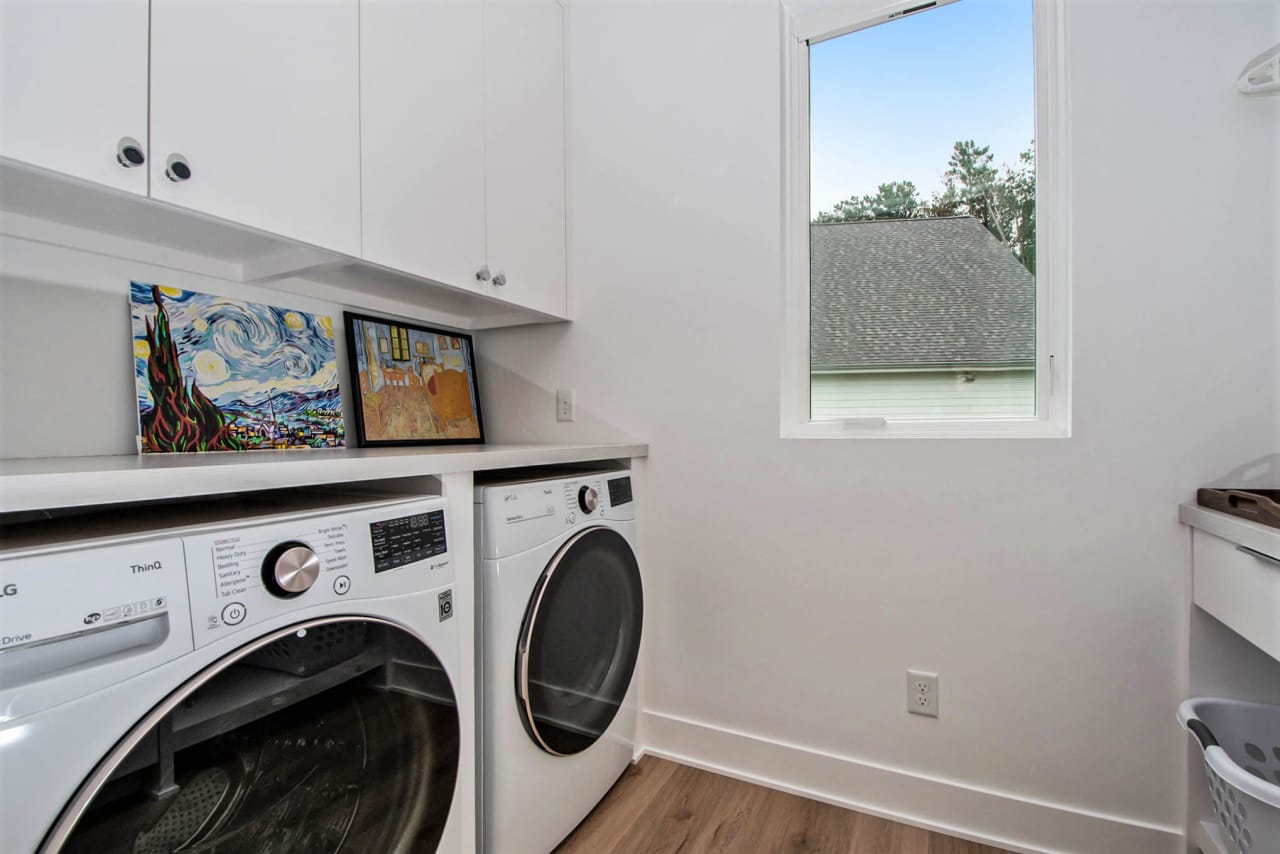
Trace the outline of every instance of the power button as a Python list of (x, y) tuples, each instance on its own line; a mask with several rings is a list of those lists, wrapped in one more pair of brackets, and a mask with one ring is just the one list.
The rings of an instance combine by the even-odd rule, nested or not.
[(224, 607), (221, 614), (222, 621), (226, 624), (232, 626), (240, 624), (245, 618), (247, 612), (245, 606), (241, 603), (237, 602), (233, 602)]

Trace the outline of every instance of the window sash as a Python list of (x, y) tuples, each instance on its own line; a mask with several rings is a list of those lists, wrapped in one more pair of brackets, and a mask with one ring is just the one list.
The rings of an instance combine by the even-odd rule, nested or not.
[[(1036, 372), (1036, 416), (1027, 418), (903, 419), (862, 418), (814, 421), (810, 418), (809, 111), (809, 45), (901, 17), (906, 10), (922, 5), (919, 0), (886, 4), (881, 0), (846, 0), (795, 18), (784, 17), (784, 110), (783, 235), (785, 271), (781, 406), (781, 434), (784, 438), (905, 437), (1066, 437), (1070, 435), (1070, 270), (1068, 108), (1063, 40), (1067, 26), (1064, 0), (1033, 0), (1037, 169)], [(940, 0), (940, 6), (957, 0)]]

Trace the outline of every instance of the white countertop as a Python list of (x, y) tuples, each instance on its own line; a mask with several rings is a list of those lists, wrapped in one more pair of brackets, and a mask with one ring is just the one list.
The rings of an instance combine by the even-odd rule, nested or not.
[(0, 512), (118, 503), (334, 483), (638, 457), (647, 456), (647, 444), (603, 443), (570, 445), (538, 444), (348, 449), (324, 449), (157, 455), (132, 455), (0, 460)]
[(1280, 529), (1243, 518), (1207, 508), (1189, 502), (1179, 505), (1179, 519), (1182, 523), (1246, 547), (1271, 555), (1280, 556)]

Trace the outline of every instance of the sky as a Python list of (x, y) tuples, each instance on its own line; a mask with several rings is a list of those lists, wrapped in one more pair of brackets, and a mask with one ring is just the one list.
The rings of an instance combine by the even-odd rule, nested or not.
[(1034, 106), (1032, 0), (964, 0), (815, 44), (810, 48), (811, 211), (815, 214), (850, 196), (873, 194), (880, 182), (913, 180), (925, 200), (938, 188), (955, 140), (970, 139), (991, 147), (995, 165), (1013, 164), (1034, 137)]
[[(336, 355), (331, 318), (161, 286), (160, 290), (179, 355), (179, 363), (186, 387), (195, 379), (203, 393), (222, 408), (239, 399), (254, 405), (264, 402), (268, 396), (291, 391), (310, 395), (338, 387)], [(155, 322), (157, 310), (149, 284), (134, 282), (130, 286), (138, 403), (142, 410), (153, 406), (147, 376), (147, 360), (151, 352), (145, 335), (145, 319)]]

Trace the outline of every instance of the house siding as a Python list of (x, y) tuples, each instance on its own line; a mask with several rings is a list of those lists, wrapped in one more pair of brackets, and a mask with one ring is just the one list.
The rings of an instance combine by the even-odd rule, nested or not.
[(1035, 415), (1034, 371), (1029, 368), (1003, 370), (974, 371), (974, 382), (963, 382), (958, 371), (814, 373), (811, 378), (811, 417), (815, 420), (861, 417), (920, 418), (1030, 417)]

